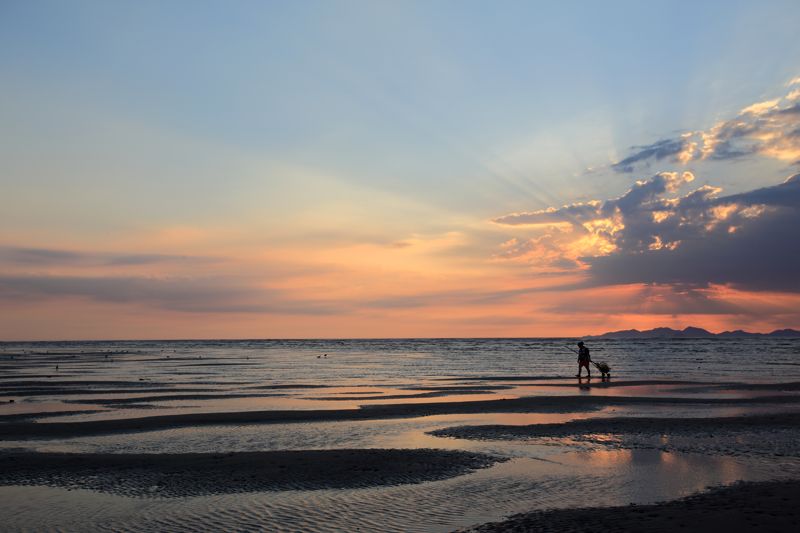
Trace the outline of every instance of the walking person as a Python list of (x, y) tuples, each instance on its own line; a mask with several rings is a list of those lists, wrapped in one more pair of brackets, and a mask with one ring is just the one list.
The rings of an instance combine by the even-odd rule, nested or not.
[(578, 350), (578, 374), (576, 374), (576, 377), (581, 378), (581, 372), (583, 367), (585, 367), (587, 371), (587, 378), (591, 379), (590, 365), (591, 361), (590, 350), (586, 347), (582, 341), (577, 342)]

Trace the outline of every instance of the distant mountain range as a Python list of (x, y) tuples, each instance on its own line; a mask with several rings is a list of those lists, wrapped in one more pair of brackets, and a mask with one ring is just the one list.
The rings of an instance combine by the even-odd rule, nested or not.
[(757, 338), (761, 337), (780, 338), (800, 338), (800, 331), (792, 329), (784, 329), (776, 330), (770, 333), (752, 333), (741, 330), (727, 331), (718, 334), (712, 333), (704, 329), (695, 327), (686, 327), (683, 331), (665, 327), (661, 327), (642, 331), (634, 329), (609, 332), (599, 335), (583, 337), (586, 339), (656, 339), (663, 338), (667, 339), (726, 338)]

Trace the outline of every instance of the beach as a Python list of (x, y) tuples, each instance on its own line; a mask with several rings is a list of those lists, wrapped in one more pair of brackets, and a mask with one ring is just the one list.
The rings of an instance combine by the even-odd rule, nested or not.
[[(800, 379), (792, 363), (800, 341), (784, 340), (767, 346), (763, 372), (748, 371), (746, 380), (713, 366), (699, 372), (686, 353), (726, 350), (732, 360), (748, 358), (756, 344), (706, 341), (651, 344), (649, 352), (672, 353), (672, 370), (645, 376), (636, 366), (641, 344), (596, 343), (598, 351), (614, 361), (611, 380), (573, 378), (572, 357), (559, 359), (559, 340), (474, 341), (465, 350), (465, 341), (371, 341), (326, 341), (299, 343), (176, 342), (2, 345), (0, 356), (0, 515), (9, 531), (210, 531), (527, 531), (702, 531), (718, 523), (733, 531), (747, 531), (754, 524), (772, 531), (795, 530), (800, 474)], [(505, 367), (484, 362), (482, 355), (490, 351)]]
[(503, 522), (485, 524), (465, 531), (476, 533), (493, 533), (530, 531), (553, 532), (575, 532), (606, 531), (613, 532), (636, 531), (671, 532), (676, 531), (726, 531), (735, 533), (753, 531), (796, 531), (800, 514), (797, 504), (800, 499), (800, 482), (784, 482), (743, 483), (664, 503), (649, 505), (545, 511), (515, 516)]

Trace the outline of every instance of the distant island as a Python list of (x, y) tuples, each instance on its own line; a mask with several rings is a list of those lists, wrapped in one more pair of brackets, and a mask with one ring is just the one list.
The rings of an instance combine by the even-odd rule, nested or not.
[(688, 327), (682, 330), (678, 330), (666, 327), (661, 327), (642, 331), (635, 329), (623, 330), (604, 333), (600, 335), (587, 336), (583, 338), (592, 340), (603, 339), (683, 339), (712, 338), (758, 338), (762, 337), (783, 338), (800, 338), (800, 331), (792, 329), (781, 329), (768, 333), (754, 333), (741, 330), (727, 331), (715, 334), (702, 328)]

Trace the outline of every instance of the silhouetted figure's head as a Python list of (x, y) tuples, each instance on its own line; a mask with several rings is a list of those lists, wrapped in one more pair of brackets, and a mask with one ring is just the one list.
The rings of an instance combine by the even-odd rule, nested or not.
[(581, 341), (580, 341), (576, 344), (579, 346), (583, 346), (585, 344)]

